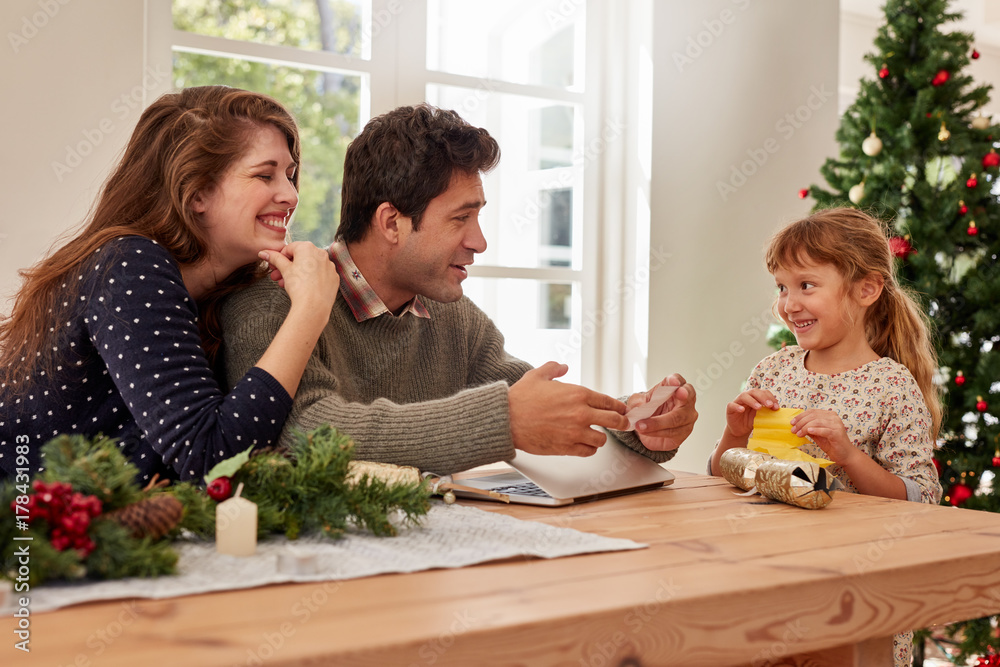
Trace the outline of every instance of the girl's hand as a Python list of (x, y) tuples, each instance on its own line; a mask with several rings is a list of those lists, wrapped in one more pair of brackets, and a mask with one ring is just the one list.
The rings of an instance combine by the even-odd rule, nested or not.
[(288, 293), (293, 305), (305, 305), (328, 314), (336, 298), (339, 288), (339, 275), (326, 250), (318, 248), (310, 242), (296, 242), (286, 245), (280, 252), (270, 251), (262, 251), (259, 256), (270, 264), (272, 268), (271, 278), (279, 283)]
[(848, 464), (850, 458), (859, 452), (850, 439), (841, 418), (835, 412), (828, 410), (810, 409), (794, 417), (791, 422), (792, 426), (792, 433), (801, 437), (809, 437), (826, 453), (829, 458), (839, 465), (844, 466)]
[(778, 399), (767, 389), (754, 389), (740, 393), (732, 402), (727, 404), (726, 415), (727, 429), (732, 436), (739, 438), (746, 438), (752, 432), (755, 417), (759, 409), (766, 408), (774, 410), (779, 410)]

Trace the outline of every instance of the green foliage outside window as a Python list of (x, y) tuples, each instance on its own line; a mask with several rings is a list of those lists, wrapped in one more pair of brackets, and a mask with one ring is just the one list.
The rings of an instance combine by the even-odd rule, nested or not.
[[(302, 146), (302, 164), (300, 170), (300, 200), (292, 228), (293, 238), (325, 245), (331, 241), (339, 222), (340, 192), (344, 156), (347, 146), (360, 129), (361, 76), (183, 52), (175, 52), (173, 66), (175, 88), (221, 84), (269, 94), (287, 106), (299, 123)], [(218, 0), (174, 0), (174, 28), (197, 34), (360, 56), (362, 35), (357, 4), (345, 0), (241, 0), (222, 2)]]

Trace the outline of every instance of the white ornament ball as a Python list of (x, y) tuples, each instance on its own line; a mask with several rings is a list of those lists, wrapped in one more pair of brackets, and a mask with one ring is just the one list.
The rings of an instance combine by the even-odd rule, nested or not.
[(866, 155), (874, 157), (880, 153), (883, 147), (883, 143), (879, 137), (873, 132), (862, 142), (862, 150)]
[(975, 129), (980, 130), (984, 130), (990, 127), (991, 123), (991, 119), (989, 116), (979, 115), (972, 120), (971, 125)]
[(850, 188), (849, 193), (849, 198), (851, 202), (855, 204), (859, 204), (863, 199), (865, 194), (865, 190), (864, 183), (862, 182)]

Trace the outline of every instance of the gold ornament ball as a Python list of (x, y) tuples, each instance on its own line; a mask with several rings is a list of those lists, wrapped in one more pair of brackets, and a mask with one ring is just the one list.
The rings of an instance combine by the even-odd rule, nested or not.
[(938, 140), (943, 142), (950, 138), (950, 133), (943, 125), (938, 135)]
[(979, 130), (984, 130), (990, 127), (991, 123), (991, 117), (980, 114), (972, 120), (971, 124), (972, 128)]
[(883, 143), (874, 131), (862, 142), (862, 151), (868, 156), (874, 157), (880, 153), (883, 147)]
[(453, 491), (449, 490), (443, 494), (443, 499), (446, 504), (450, 505), (456, 503), (456, 497)]
[(857, 205), (862, 201), (865, 195), (865, 187), (863, 182), (850, 188), (849, 193), (849, 198), (851, 202)]

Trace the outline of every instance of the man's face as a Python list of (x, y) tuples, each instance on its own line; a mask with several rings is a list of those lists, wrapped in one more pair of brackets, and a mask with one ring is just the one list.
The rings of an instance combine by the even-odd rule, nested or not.
[(462, 283), (467, 276), (466, 266), (473, 264), (475, 254), (486, 251), (487, 243), (479, 224), (479, 212), (486, 203), (480, 175), (455, 171), (446, 191), (430, 201), (421, 219), (418, 230), (413, 231), (411, 218), (400, 218), (398, 222), (399, 236), (399, 247), (388, 267), (392, 291), (405, 302), (417, 294), (441, 302), (455, 302), (463, 295)]

